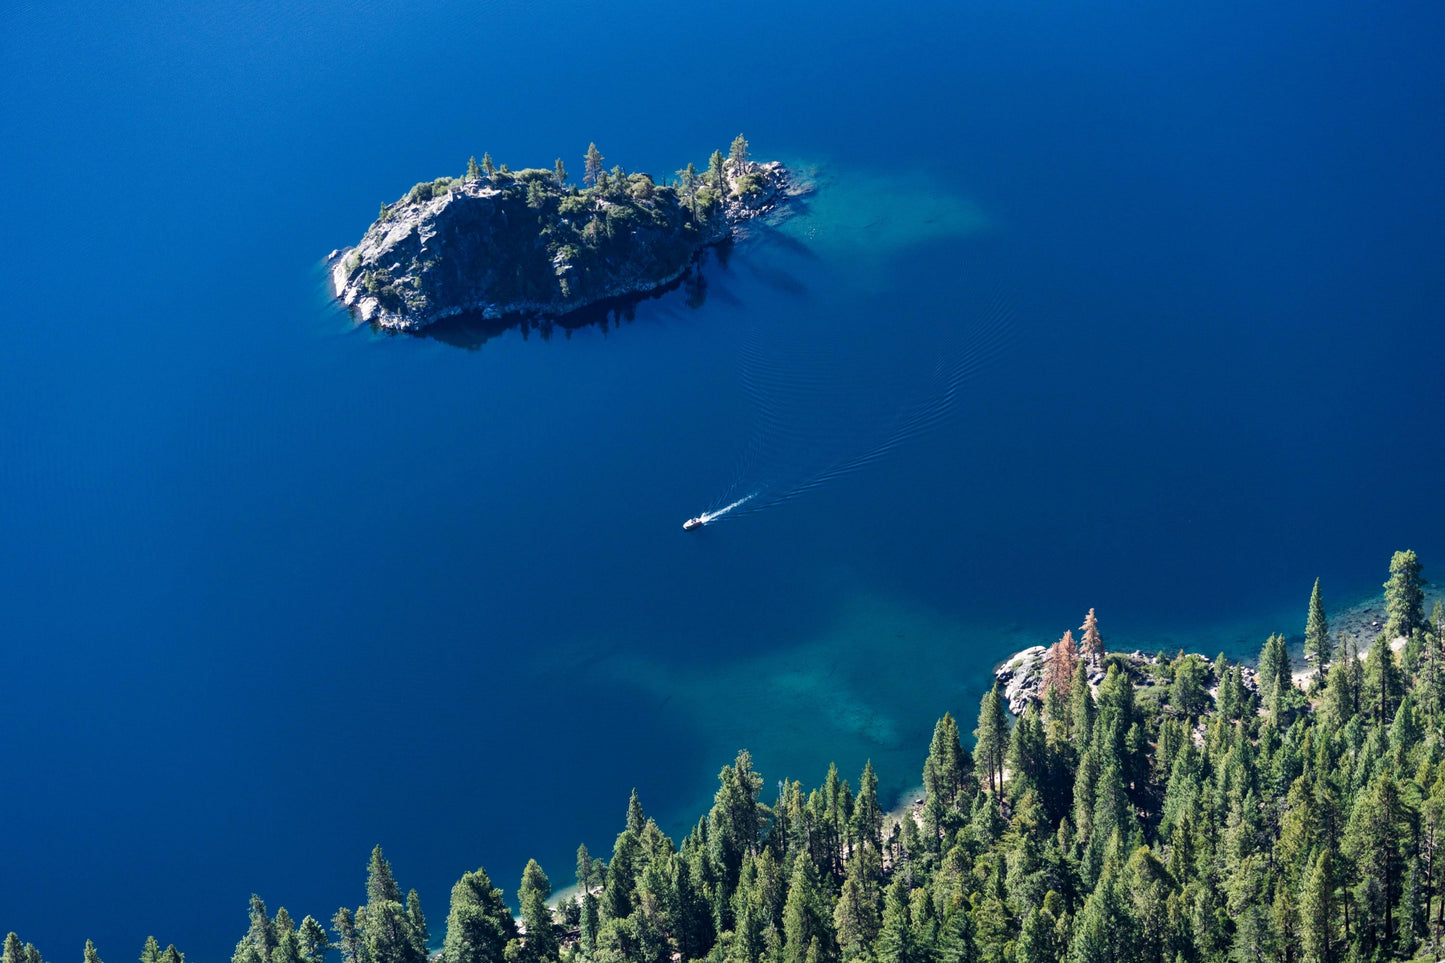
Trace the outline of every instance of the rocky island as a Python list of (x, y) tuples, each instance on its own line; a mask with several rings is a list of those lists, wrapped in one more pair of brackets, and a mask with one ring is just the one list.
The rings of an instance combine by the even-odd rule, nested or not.
[(716, 150), (705, 171), (690, 164), (662, 184), (650, 174), (602, 168), (603, 157), (593, 143), (585, 156), (584, 187), (571, 186), (561, 158), (552, 169), (530, 168), (516, 171), (472, 158), (464, 175), (420, 182), (396, 202), (384, 206), (357, 246), (333, 251), (327, 261), (334, 293), (359, 320), (389, 329), (416, 331), (450, 316), (473, 312), (486, 319), (555, 318), (610, 299), (647, 294), (684, 277), (704, 247), (728, 240), (741, 223), (774, 210), (796, 191), (788, 169), (778, 162), (759, 163), (749, 158), (747, 141), (739, 134), (727, 156)]

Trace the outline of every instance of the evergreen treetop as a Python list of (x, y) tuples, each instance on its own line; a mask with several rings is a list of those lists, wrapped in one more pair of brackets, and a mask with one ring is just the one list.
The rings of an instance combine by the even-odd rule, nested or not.
[(1385, 592), (1386, 622), (1381, 636), (1388, 642), (1400, 637), (1409, 638), (1414, 630), (1423, 626), (1423, 586), (1428, 584), (1421, 576), (1421, 565), (1414, 550), (1395, 551), (1390, 564), (1390, 577), (1384, 585)]
[(1082, 634), (1079, 643), (1081, 656), (1095, 666), (1103, 660), (1104, 648), (1099, 630), (1095, 609), (1091, 607), (1088, 612), (1080, 629)]
[(1328, 624), (1322, 600), (1319, 578), (1316, 578), (1310, 598), (1305, 633), (1304, 649), (1307, 660), (1315, 666), (1318, 678), (1323, 682), (1325, 670), (1328, 666), (1333, 653)]

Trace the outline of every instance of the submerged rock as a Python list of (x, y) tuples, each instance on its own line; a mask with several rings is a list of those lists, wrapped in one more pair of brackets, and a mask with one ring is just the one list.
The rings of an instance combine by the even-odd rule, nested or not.
[(555, 318), (605, 300), (650, 292), (684, 276), (703, 247), (729, 239), (741, 223), (773, 210), (795, 192), (789, 172), (781, 163), (725, 162), (722, 190), (699, 182), (692, 187), (658, 185), (646, 174), (603, 176), (585, 191), (564, 185), (552, 171), (535, 169), (424, 182), (383, 210), (356, 246), (335, 251), (326, 259), (334, 294), (362, 321), (397, 330), (418, 330), (446, 317), (473, 311), (490, 320), (513, 316)]

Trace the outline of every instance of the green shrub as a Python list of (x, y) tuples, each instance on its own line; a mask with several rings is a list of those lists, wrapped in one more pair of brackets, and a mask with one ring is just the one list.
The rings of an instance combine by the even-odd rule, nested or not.
[(632, 197), (639, 201), (647, 201), (652, 199), (655, 186), (652, 177), (644, 173), (636, 173), (629, 176), (628, 185)]
[(741, 176), (734, 181), (734, 192), (739, 195), (745, 195), (761, 191), (764, 181), (759, 175), (750, 173)]
[(409, 191), (406, 197), (406, 202), (411, 204), (424, 203), (451, 190), (454, 185), (459, 183), (459, 179), (443, 176), (429, 182), (419, 182)]

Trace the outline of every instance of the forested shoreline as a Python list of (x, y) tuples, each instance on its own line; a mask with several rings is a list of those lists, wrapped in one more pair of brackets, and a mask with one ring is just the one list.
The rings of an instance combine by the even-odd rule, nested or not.
[[(1041, 693), (1012, 724), (998, 685), (982, 696), (971, 753), (950, 713), (938, 720), (922, 770), (923, 798), (898, 820), (886, 817), (870, 762), (854, 787), (831, 766), (817, 789), (786, 781), (769, 805), (748, 751), (721, 770), (713, 806), (679, 843), (664, 835), (633, 793), (609, 860), (577, 850), (577, 896), (551, 908), (552, 883), (534, 859), (524, 869), (514, 911), (483, 868), (467, 873), (454, 885), (440, 956), (443, 963), (834, 963), (1038, 963), (1272, 961), (1291, 963), (1436, 958), (1445, 930), (1445, 864), (1439, 864), (1445, 808), (1445, 611), (1439, 601), (1426, 616), (1420, 560), (1406, 550), (1391, 559), (1383, 632), (1363, 657), (1331, 636), (1318, 580), (1304, 613), (1307, 685), (1298, 686), (1283, 634), (1265, 640), (1257, 669), (1186, 653), (1148, 657), (1110, 653), (1091, 609), (1076, 643), (1071, 630), (1048, 650)], [(328, 924), (269, 910), (257, 896), (231, 963), (426, 963), (431, 935), (414, 889), (404, 897), (380, 846), (371, 853), (364, 906), (338, 909)], [(2, 963), (44, 963), (38, 949), (9, 934)], [(185, 955), (151, 937), (140, 963), (183, 963)], [(83, 963), (102, 963), (88, 940)]]

